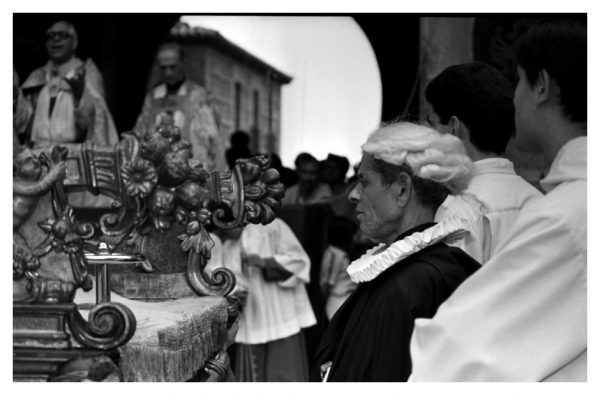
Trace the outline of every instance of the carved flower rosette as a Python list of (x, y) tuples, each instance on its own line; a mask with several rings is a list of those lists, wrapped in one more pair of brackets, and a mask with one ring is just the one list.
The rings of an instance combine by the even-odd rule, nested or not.
[[(211, 249), (215, 245), (206, 229), (239, 227), (251, 223), (270, 223), (274, 218), (274, 212), (280, 205), (284, 192), (277, 170), (270, 168), (268, 159), (264, 156), (238, 160), (234, 170), (208, 173), (201, 162), (193, 158), (190, 143), (181, 139), (180, 131), (176, 126), (163, 124), (141, 138), (139, 156), (121, 164), (121, 176), (125, 189), (130, 195), (142, 199), (142, 221), (127, 239), (127, 244), (140, 247), (148, 244), (158, 234), (184, 229), (177, 237), (181, 250), (187, 254), (187, 280), (192, 289), (199, 295), (228, 295), (235, 287), (235, 277), (231, 271), (225, 268), (218, 268), (208, 275), (204, 270), (211, 256)], [(150, 263), (140, 268), (148, 273), (157, 270)]]

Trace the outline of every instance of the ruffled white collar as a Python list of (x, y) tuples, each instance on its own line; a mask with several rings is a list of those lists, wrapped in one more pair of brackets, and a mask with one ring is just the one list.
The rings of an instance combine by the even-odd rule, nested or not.
[(468, 230), (468, 221), (462, 218), (456, 216), (447, 218), (435, 225), (426, 229), (421, 232), (415, 232), (404, 238), (395, 242), (388, 247), (383, 243), (370, 249), (362, 256), (350, 264), (347, 271), (352, 281), (356, 283), (371, 281), (392, 266), (407, 257), (429, 246), (444, 240), (448, 242), (452, 242), (464, 237)]

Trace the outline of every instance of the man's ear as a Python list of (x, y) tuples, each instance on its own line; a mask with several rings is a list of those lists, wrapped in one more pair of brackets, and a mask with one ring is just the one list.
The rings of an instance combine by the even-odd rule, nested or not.
[(460, 139), (464, 141), (469, 141), (469, 133), (468, 129), (464, 123), (456, 116), (452, 116), (449, 121), (449, 125), (451, 132), (451, 134)]
[(400, 207), (405, 207), (408, 203), (410, 199), (411, 195), (412, 187), (412, 180), (408, 174), (402, 171), (398, 178), (396, 194), (396, 198)]
[(551, 91), (552, 83), (551, 79), (548, 73), (544, 68), (538, 74), (536, 81), (533, 87), (533, 91), (536, 104), (541, 104), (546, 102), (550, 99), (551, 95)]

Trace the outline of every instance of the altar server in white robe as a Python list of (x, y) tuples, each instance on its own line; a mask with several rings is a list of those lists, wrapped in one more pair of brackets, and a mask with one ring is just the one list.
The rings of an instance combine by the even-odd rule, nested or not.
[(517, 47), (517, 69), (519, 80), (515, 93), (516, 144), (519, 148), (533, 152), (541, 152), (552, 165), (541, 185), (548, 194), (523, 208), (507, 237), (500, 242), (496, 251), (486, 265), (464, 282), (440, 308), (432, 319), (417, 319), (411, 341), (412, 381), (586, 381), (587, 374), (587, 109), (586, 26), (572, 20), (548, 22), (535, 26), (522, 37)]
[(308, 256), (290, 228), (282, 220), (275, 218), (273, 222), (266, 225), (256, 225), (250, 224), (245, 227), (226, 231), (214, 230), (222, 239), (221, 258), (224, 266), (235, 272), (237, 283), (234, 294), (243, 295), (239, 330), (236, 337), (235, 357), (232, 363), (234, 372), (239, 381), (308, 381), (308, 359), (302, 329), (315, 325), (316, 321), (304, 284), (309, 283), (310, 261)]

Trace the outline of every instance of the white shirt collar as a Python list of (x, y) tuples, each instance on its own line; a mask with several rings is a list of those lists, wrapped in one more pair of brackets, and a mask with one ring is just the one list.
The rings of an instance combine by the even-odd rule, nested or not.
[(513, 163), (509, 159), (498, 157), (493, 158), (488, 158), (476, 161), (473, 164), (473, 176), (482, 175), (480, 174), (499, 173), (514, 174), (515, 172)]

